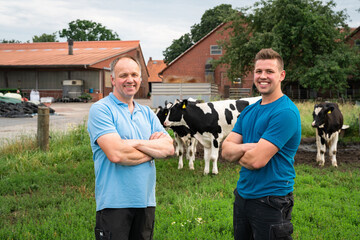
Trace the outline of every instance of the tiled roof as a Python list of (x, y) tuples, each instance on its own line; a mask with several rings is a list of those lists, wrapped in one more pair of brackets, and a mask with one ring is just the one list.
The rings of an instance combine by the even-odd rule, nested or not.
[(166, 66), (166, 65), (163, 60), (153, 60), (150, 58), (147, 64), (147, 67), (149, 72), (150, 78), (149, 76), (148, 82), (162, 82), (162, 80), (158, 75), (158, 73), (162, 71)]
[(73, 55), (68, 55), (68, 43), (66, 42), (25, 43), (12, 43), (10, 44), (6, 43), (0, 44), (0, 67), (34, 67), (39, 66), (43, 67), (80, 66), (84, 66), (91, 67), (91, 66), (108, 59), (135, 49), (140, 48), (139, 41), (83, 41), (75, 42), (74, 40), (73, 49)]

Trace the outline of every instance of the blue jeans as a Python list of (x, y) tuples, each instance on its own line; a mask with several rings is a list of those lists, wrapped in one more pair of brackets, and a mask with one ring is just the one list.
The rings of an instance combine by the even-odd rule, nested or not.
[(234, 192), (235, 198), (233, 214), (234, 239), (237, 240), (272, 240), (276, 239), (287, 240), (292, 240), (291, 234), (293, 233), (293, 226), (291, 222), (291, 214), (294, 201), (292, 192), (285, 196), (268, 196), (257, 199), (243, 199), (238, 193), (236, 188)]

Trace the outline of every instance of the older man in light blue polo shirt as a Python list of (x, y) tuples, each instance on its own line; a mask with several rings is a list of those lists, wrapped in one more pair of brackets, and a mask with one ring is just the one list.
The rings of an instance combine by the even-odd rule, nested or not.
[(115, 60), (111, 65), (112, 73), (111, 77), (114, 90), (110, 95), (93, 104), (89, 113), (88, 127), (93, 155), (95, 174), (96, 221), (95, 234), (97, 239), (106, 239), (111, 236), (111, 239), (152, 239), (156, 204), (155, 195), (156, 172), (154, 158), (162, 158), (174, 154), (173, 141), (162, 126), (157, 117), (149, 107), (138, 104), (133, 99), (140, 86), (141, 81), (140, 66), (136, 60), (129, 56), (125, 56)]

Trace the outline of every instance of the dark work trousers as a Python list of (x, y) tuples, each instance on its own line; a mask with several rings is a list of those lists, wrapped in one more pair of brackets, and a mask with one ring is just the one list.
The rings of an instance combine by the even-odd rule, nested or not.
[(96, 212), (96, 221), (95, 232), (96, 240), (148, 240), (153, 238), (154, 223), (155, 217), (155, 207), (149, 207), (147, 208), (132, 208), (110, 209), (104, 209)]
[(293, 196), (292, 192), (285, 196), (269, 196), (257, 199), (243, 199), (238, 193), (236, 188), (234, 192), (235, 198), (233, 214), (234, 240), (272, 240), (276, 239), (283, 240), (292, 240), (291, 234), (293, 233), (293, 226), (291, 222), (291, 214), (294, 202)]

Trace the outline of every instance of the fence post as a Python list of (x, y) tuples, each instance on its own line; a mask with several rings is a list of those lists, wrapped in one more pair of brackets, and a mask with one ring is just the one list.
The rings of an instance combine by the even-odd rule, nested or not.
[(48, 151), (49, 147), (49, 108), (47, 107), (39, 106), (38, 109), (38, 118), (37, 135), (38, 145), (42, 151)]

